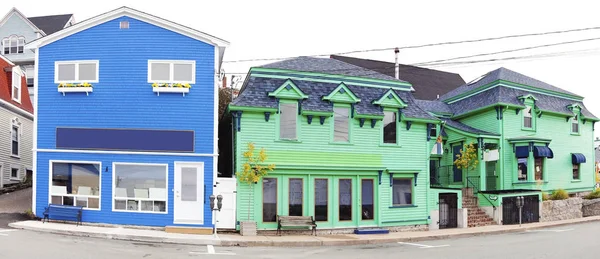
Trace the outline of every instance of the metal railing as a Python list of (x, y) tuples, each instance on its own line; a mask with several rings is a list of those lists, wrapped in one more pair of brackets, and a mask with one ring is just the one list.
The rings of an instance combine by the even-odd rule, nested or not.
[(430, 174), (430, 186), (433, 187), (447, 187), (455, 182), (453, 180), (453, 175), (452, 166), (441, 166), (435, 169), (436, 171)]
[[(481, 193), (480, 184), (480, 176), (467, 176), (466, 178), (467, 182), (466, 184), (467, 188), (472, 188), (473, 190), (473, 194), (477, 197), (479, 197), (478, 194)], [(482, 194), (481, 196), (485, 198), (493, 207), (494, 209), (496, 208), (494, 204), (492, 202), (486, 195)]]

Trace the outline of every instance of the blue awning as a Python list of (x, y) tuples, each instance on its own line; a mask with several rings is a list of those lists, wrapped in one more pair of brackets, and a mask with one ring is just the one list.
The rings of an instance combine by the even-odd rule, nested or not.
[(534, 157), (538, 158), (539, 157), (553, 158), (553, 152), (549, 147), (543, 146), (534, 146)]
[(572, 153), (572, 163), (575, 164), (579, 164), (584, 163), (586, 162), (586, 158), (583, 154), (579, 153)]
[(519, 158), (525, 158), (529, 157), (529, 151), (528, 146), (520, 146), (516, 147), (516, 157)]

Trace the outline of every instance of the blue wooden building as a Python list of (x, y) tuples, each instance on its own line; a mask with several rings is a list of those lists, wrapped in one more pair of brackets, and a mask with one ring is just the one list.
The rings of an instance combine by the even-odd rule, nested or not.
[(26, 46), (35, 52), (35, 100), (37, 104), (34, 129), (34, 167), (33, 212), (40, 216), (49, 204), (83, 206), (83, 222), (155, 226), (184, 226), (213, 227), (213, 222), (208, 197), (213, 193), (217, 172), (217, 99), (218, 71), (228, 42), (179, 24), (126, 7), (122, 7), (89, 19), (32, 42)]

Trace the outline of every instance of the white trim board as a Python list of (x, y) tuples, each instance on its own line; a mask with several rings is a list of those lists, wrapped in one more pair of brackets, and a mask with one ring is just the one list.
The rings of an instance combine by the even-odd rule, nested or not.
[(205, 157), (211, 157), (218, 156), (218, 154), (200, 153), (169, 153), (149, 152), (145, 152), (123, 151), (115, 151), (93, 150), (85, 150), (63, 149), (34, 149), (35, 152), (44, 152), (67, 153), (77, 153), (100, 154), (121, 154), (144, 155), (151, 155), (174, 156), (182, 156)]
[(173, 31), (192, 38), (198, 40), (223, 48), (229, 46), (229, 42), (205, 33), (196, 30), (140, 11), (127, 7), (122, 7), (91, 18), (73, 25), (47, 36), (36, 40), (26, 45), (26, 49), (36, 49), (66, 37), (98, 25), (115, 19), (121, 17), (126, 16), (149, 23), (162, 28)]

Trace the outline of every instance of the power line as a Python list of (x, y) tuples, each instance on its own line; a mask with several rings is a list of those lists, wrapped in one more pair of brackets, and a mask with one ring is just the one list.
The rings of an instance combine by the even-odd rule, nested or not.
[[(417, 67), (422, 66), (427, 67), (444, 65), (463, 64), (463, 62), (447, 62), (449, 61), (477, 57), (493, 55), (514, 52), (522, 51), (555, 46), (572, 44), (596, 40), (600, 40), (600, 36), (596, 38), (592, 38), (570, 41), (547, 44), (507, 50), (464, 56), (438, 60), (408, 64), (408, 65)], [(395, 68), (394, 64), (382, 66), (366, 68), (358, 66), (355, 68), (347, 69), (330, 69), (315, 71), (318, 72), (339, 72), (362, 71), (369, 72), (373, 70), (377, 70)], [(353, 76), (362, 76), (380, 74), (385, 74), (384, 72), (380, 72), (374, 71), (378, 73), (357, 74)], [(412, 71), (403, 71), (403, 73), (410, 73), (414, 74), (425, 75)], [(248, 74), (247, 73), (224, 73), (229, 74), (243, 75)], [(502, 59), (488, 59), (491, 61), (500, 60), (504, 60)]]
[(576, 43), (585, 42), (589, 41), (600, 40), (600, 36), (595, 38), (591, 38), (579, 40), (547, 44), (540, 45), (529, 47), (514, 49), (501, 51), (488, 53), (484, 53), (472, 55), (457, 57), (432, 61), (416, 63), (411, 65), (417, 66), (421, 66), (430, 64), (435, 63), (450, 61), (454, 60), (470, 58), (476, 57), (493, 55), (521, 51), (547, 47), (563, 45)]
[[(426, 44), (418, 45), (413, 45), (398, 47), (398, 49), (412, 49), (428, 47), (447, 45), (451, 45), (467, 43), (471, 43), (489, 41), (507, 39), (524, 37), (537, 36), (541, 36), (574, 32), (579, 32), (592, 30), (596, 30), (600, 29), (600, 27), (586, 27), (588, 28), (583, 28), (564, 30), (546, 32), (511, 35), (502, 36), (468, 40), (454, 41), (443, 42)], [(391, 47), (387, 48), (378, 48), (335, 53), (326, 54), (304, 55), (302, 56), (317, 57), (322, 56), (339, 55), (343, 55), (369, 52), (386, 51), (395, 49), (397, 47)], [(223, 63), (237, 63), (246, 62), (269, 61), (273, 61), (294, 58), (299, 56), (294, 56), (292, 57), (266, 58), (246, 59), (237, 60), (223, 61)]]

